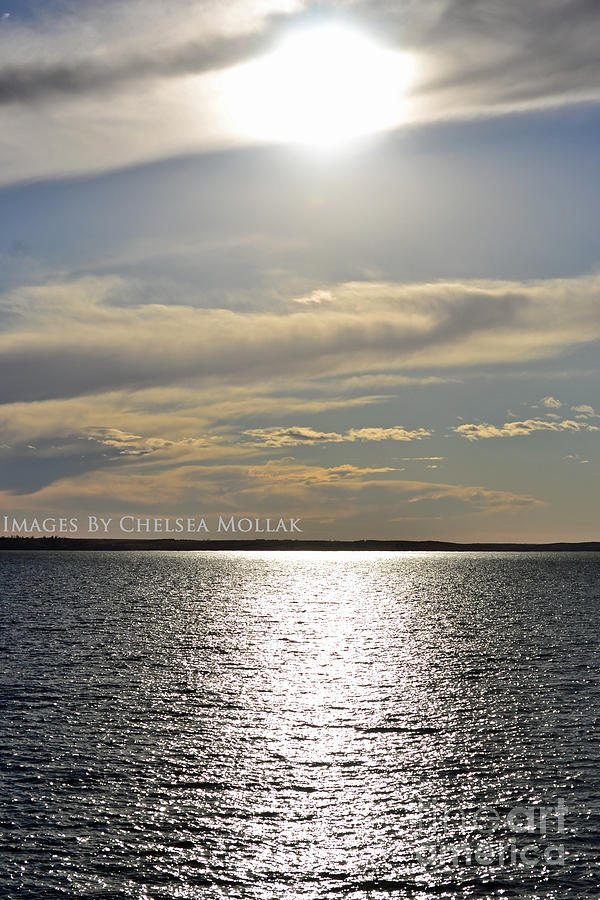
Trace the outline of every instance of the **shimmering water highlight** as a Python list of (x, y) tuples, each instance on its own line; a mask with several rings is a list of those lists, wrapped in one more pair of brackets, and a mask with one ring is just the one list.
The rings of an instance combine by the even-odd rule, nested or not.
[[(2, 900), (64, 898), (315, 898), (557, 898), (599, 897), (598, 619), (600, 558), (597, 554), (439, 553), (125, 553), (0, 553), (1, 698), (0, 753), (2, 758), (0, 889)], [(565, 803), (564, 828), (549, 814), (547, 831), (521, 829), (514, 809), (554, 810)]]

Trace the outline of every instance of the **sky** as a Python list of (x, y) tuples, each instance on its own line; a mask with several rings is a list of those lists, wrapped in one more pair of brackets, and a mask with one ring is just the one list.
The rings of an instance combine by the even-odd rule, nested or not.
[(206, 517), (210, 529), (218, 517), (300, 518), (303, 537), (517, 541), (598, 540), (599, 453), (600, 215), (597, 201), (600, 151), (600, 7), (595, 0), (370, 0), (332, 3), (97, 0), (53, 2), (19, 1), (0, 4), (0, 513), (20, 517)]

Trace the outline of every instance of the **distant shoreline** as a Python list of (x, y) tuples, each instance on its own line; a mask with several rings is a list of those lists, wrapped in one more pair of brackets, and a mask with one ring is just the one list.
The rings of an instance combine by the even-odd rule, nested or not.
[(350, 540), (301, 540), (279, 539), (217, 540), (134, 539), (106, 538), (16, 537), (0, 537), (0, 551), (28, 550), (33, 551), (190, 551), (229, 551), (233, 550), (254, 551), (432, 551), (483, 551), (557, 552), (582, 551), (600, 552), (600, 541), (539, 543), (496, 543), (492, 542), (460, 543), (441, 541)]

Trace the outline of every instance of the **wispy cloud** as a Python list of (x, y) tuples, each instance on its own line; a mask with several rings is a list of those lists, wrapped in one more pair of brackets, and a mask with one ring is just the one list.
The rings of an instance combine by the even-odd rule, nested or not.
[[(102, 169), (184, 152), (234, 145), (247, 141), (221, 107), (229, 73), (240, 63), (260, 57), (284, 28), (303, 23), (316, 11), (313, 3), (289, 0), (238, 1), (233, 3), (159, 0), (111, 0), (107, 3), (52, 7), (33, 21), (6, 20), (0, 33), (0, 105), (4, 105), (3, 140), (0, 162), (6, 180)], [(536, 0), (524, 3), (489, 0), (434, 0), (430, 2), (393, 4), (377, 0), (359, 1), (329, 10), (370, 33), (390, 49), (411, 53), (415, 59), (415, 84), (405, 103), (405, 121), (417, 122), (482, 115), (600, 99), (600, 69), (595, 37), (600, 27), (600, 7), (592, 0)], [(167, 115), (171, 128), (161, 128)]]
[(488, 110), (529, 105), (540, 105), (597, 97), (600, 80), (600, 65), (595, 47), (594, 33), (600, 25), (600, 9), (594, 0), (532, 0), (526, 3), (495, 0), (442, 0), (404, 6), (366, 0), (361, 7), (374, 25), (383, 20), (388, 34), (416, 49), (421, 48), (431, 62), (430, 71), (421, 84), (421, 93), (439, 101), (443, 96), (451, 109), (475, 107)]
[[(107, 92), (134, 82), (201, 74), (233, 66), (269, 49), (275, 35), (280, 32), (285, 16), (275, 14), (262, 18), (254, 16), (254, 22), (241, 18), (242, 32), (224, 34), (213, 31), (182, 43), (166, 42), (164, 35), (160, 36), (160, 25), (164, 16), (157, 11), (156, 29), (153, 34), (140, 35), (139, 45), (117, 40), (110, 44), (102, 42), (102, 32), (98, 32), (99, 42), (89, 53), (78, 56), (72, 51), (67, 59), (54, 60), (50, 59), (29, 60), (0, 67), (0, 104), (28, 104), (62, 96), (71, 97)], [(221, 18), (214, 6), (214, 24), (219, 28)], [(194, 30), (200, 31), (202, 19)], [(177, 11), (171, 10), (168, 15), (177, 15)]]
[(349, 283), (335, 288), (336, 302), (276, 314), (139, 303), (140, 285), (133, 285), (131, 305), (116, 305), (113, 297), (126, 298), (130, 286), (118, 279), (93, 279), (21, 289), (0, 298), (10, 324), (0, 338), (0, 402), (31, 401), (164, 385), (191, 378), (237, 384), (293, 377), (355, 374), (388, 365), (391, 370), (476, 366), (552, 357), (573, 345), (599, 340), (600, 328), (597, 312), (600, 279), (593, 277), (519, 284), (510, 282), (409, 284)]
[(294, 509), (300, 515), (322, 517), (324, 508), (344, 520), (354, 516), (354, 506), (348, 502), (360, 498), (361, 511), (375, 510), (388, 521), (401, 515), (411, 518), (421, 514), (429, 518), (436, 509), (453, 516), (468, 512), (479, 515), (541, 507), (541, 501), (530, 495), (469, 485), (407, 480), (394, 467), (344, 464), (329, 466), (304, 465), (292, 459), (273, 460), (259, 465), (228, 463), (173, 466), (152, 470), (148, 459), (143, 457), (125, 471), (105, 469), (79, 475), (75, 473), (27, 494), (0, 493), (0, 501), (4, 509), (41, 509), (79, 504), (89, 509), (92, 502), (98, 507), (126, 511), (133, 503), (142, 510), (163, 504), (177, 508), (180, 514), (201, 508), (203, 513), (223, 513), (229, 509), (250, 515)]

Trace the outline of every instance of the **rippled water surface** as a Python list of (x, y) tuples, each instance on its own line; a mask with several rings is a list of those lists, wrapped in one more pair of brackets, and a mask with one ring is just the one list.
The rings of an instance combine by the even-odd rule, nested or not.
[(600, 788), (598, 640), (600, 556), (594, 554), (438, 553), (126, 553), (0, 553), (1, 691), (0, 898), (204, 898), (468, 898), (600, 898)]

